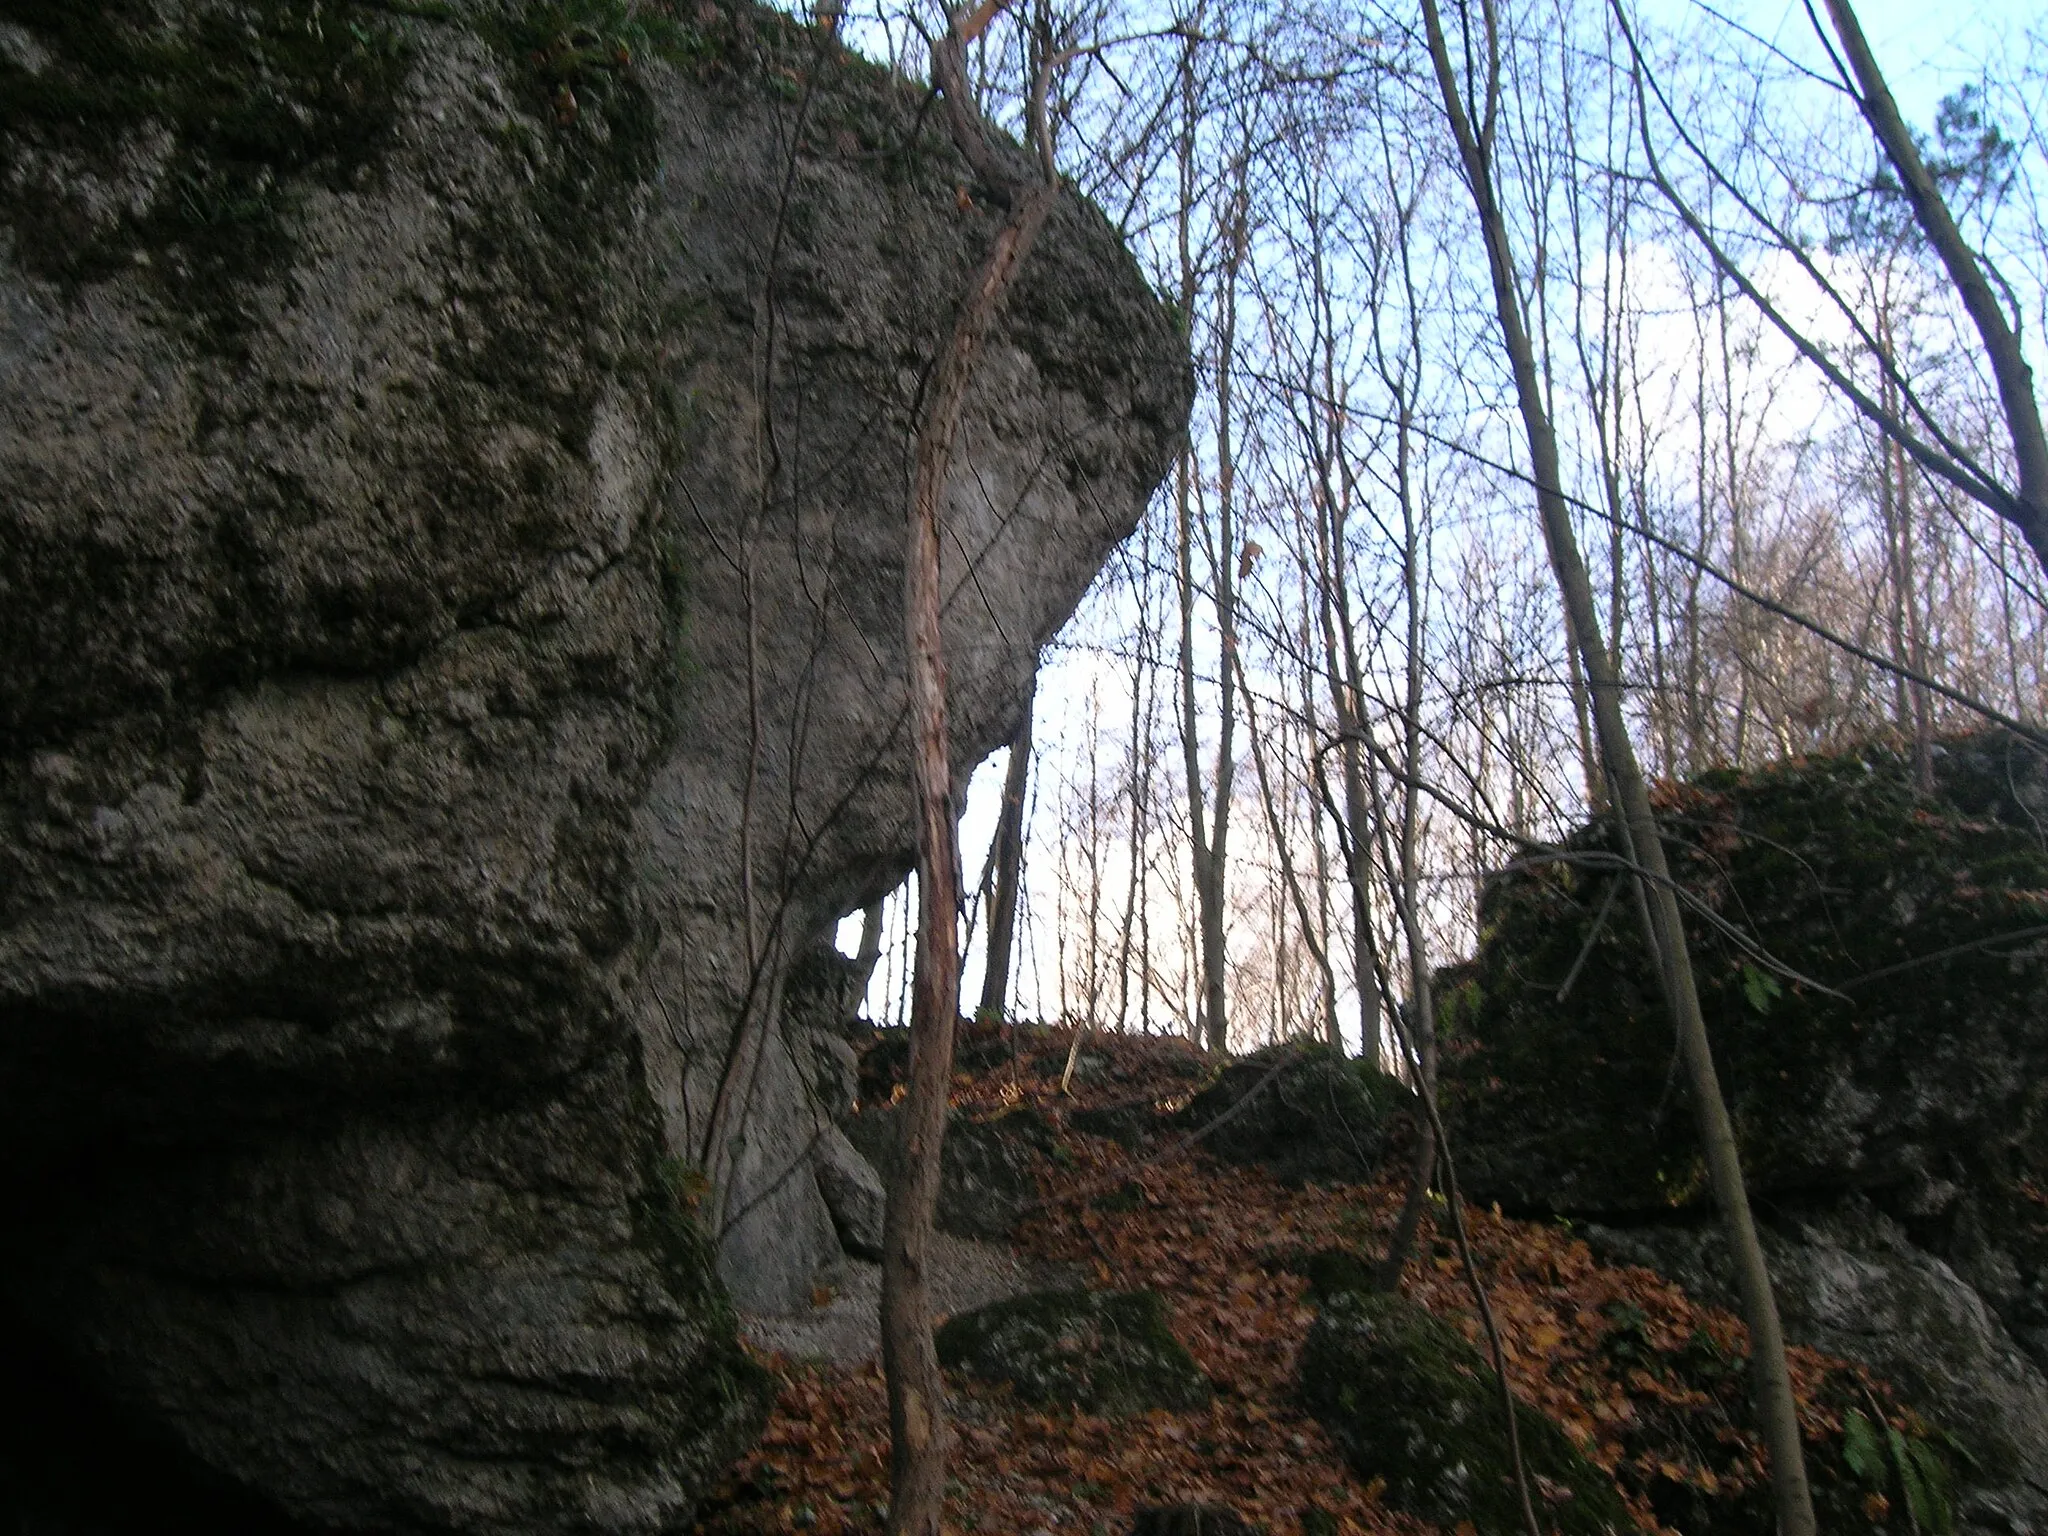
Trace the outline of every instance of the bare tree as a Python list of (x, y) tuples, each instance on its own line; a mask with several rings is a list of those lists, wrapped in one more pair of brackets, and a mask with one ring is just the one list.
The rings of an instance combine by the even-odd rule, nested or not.
[(1034, 129), (1044, 174), (1028, 182), (999, 161), (967, 83), (966, 47), (994, 17), (1003, 0), (985, 0), (979, 11), (955, 10), (931, 50), (934, 83), (943, 97), (954, 142), (980, 178), (1007, 193), (1008, 211), (963, 299), (932, 379), (918, 433), (910, 501), (905, 606), (910, 682), (919, 911), (909, 1070), (896, 1177), (889, 1182), (885, 1211), (881, 1335), (891, 1420), (892, 1474), (889, 1528), (893, 1536), (939, 1536), (947, 1450), (943, 1382), (933, 1340), (927, 1264), (951, 1080), (953, 1033), (958, 1007), (958, 855), (941, 631), (941, 510), (962, 414), (988, 330), (1059, 193), (1043, 118), (1044, 86), (1055, 64), (1046, 38), (1034, 94)]
[[(1210, 1051), (1228, 1051), (1228, 961), (1226, 923), (1228, 840), (1233, 787), (1236, 672), (1229, 659), (1237, 646), (1235, 457), (1232, 444), (1237, 285), (1248, 247), (1248, 159), (1239, 152), (1223, 192), (1222, 245), (1213, 371), (1215, 382), (1216, 515), (1208, 519), (1193, 445), (1184, 449), (1176, 473), (1176, 544), (1180, 623), (1181, 722), (1191, 867), (1197, 903), (1201, 984), (1197, 1029)], [(1182, 130), (1176, 151), (1181, 193), (1177, 232), (1181, 312), (1191, 316), (1198, 296), (1199, 274), (1193, 244), (1199, 121), (1195, 76), (1196, 43), (1184, 40), (1181, 71)], [(1218, 732), (1213, 773), (1206, 788), (1201, 760), (1195, 623), (1198, 549), (1205, 555), (1222, 655), (1217, 671)]]
[(1031, 751), (1033, 703), (1028, 701), (1023, 719), (1011, 739), (995, 838), (994, 877), (982, 991), (976, 1017), (998, 1021), (1004, 1016), (1009, 993), (1018, 901), (1023, 869), (1024, 816)]
[(1430, 60), (1479, 222), (1501, 330), (1527, 438), (1542, 526), (1574, 643), (1590, 685), (1600, 749), (1649, 911), (1651, 936), (1689, 1078), (1715, 1196), (1723, 1215), (1752, 1342), (1753, 1385), (1769, 1455), (1780, 1536), (1814, 1536), (1816, 1527), (1781, 1328), (1766, 1264), (1750, 1209), (1734, 1132), (1721, 1091), (1694, 983), (1684, 924), (1646, 784), (1623, 716), (1621, 680), (1601, 636), (1597, 608), (1563, 492), (1558, 448), (1523, 316), (1523, 303), (1506, 220), (1496, 196), (1494, 154), (1500, 84), (1500, 36), (1493, 0), (1480, 0), (1478, 36), (1473, 35), (1471, 7), (1459, 3), (1467, 78), (1477, 77), (1478, 117), (1469, 115), (1436, 0), (1422, 0)]
[(1849, 0), (1824, 0), (1857, 88), (1855, 99), (1881, 149), (1897, 173), (1915, 218), (1951, 279), (1983, 343), (2005, 417), (2017, 474), (2016, 487), (1984, 487), (1999, 494), (1988, 504), (2019, 527), (2044, 569), (2048, 569), (2048, 446), (2032, 377), (2013, 323), (1999, 301), (1977, 255), (1963, 237), (1902, 116), (1871, 51)]

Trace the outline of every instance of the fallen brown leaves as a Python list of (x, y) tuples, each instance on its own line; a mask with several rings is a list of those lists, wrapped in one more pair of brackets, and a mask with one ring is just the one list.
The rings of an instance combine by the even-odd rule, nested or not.
[[(1006, 1533), (1073, 1532), (1122, 1536), (1136, 1508), (1186, 1501), (1226, 1505), (1276, 1536), (1425, 1532), (1433, 1528), (1387, 1509), (1294, 1402), (1296, 1356), (1314, 1314), (1292, 1265), (1308, 1253), (1340, 1245), (1376, 1258), (1393, 1226), (1402, 1196), (1397, 1174), (1369, 1186), (1287, 1189), (1261, 1171), (1218, 1167), (1198, 1152), (1138, 1158), (1113, 1142), (1063, 1129), (1056, 1157), (1041, 1169), (1042, 1205), (1026, 1218), (1017, 1242), (1031, 1256), (1079, 1265), (1095, 1287), (1160, 1291), (1178, 1335), (1218, 1390), (1207, 1409), (1118, 1420), (1025, 1410), (1000, 1389), (956, 1379), (949, 1529)], [(1729, 1314), (1698, 1305), (1647, 1270), (1604, 1267), (1565, 1229), (1470, 1209), (1467, 1228), (1504, 1337), (1507, 1373), (1517, 1394), (1555, 1419), (1617, 1482), (1644, 1531), (1659, 1531), (1651, 1493), (1676, 1486), (1716, 1500), (1754, 1493), (1763, 1476), (1760, 1446), (1739, 1424), (1744, 1330)], [(831, 1369), (771, 1360), (784, 1386), (764, 1442), (737, 1467), (698, 1528), (705, 1536), (805, 1530), (829, 1535), (880, 1530), (888, 1492), (887, 1416), (879, 1368)], [(960, 1075), (955, 1101), (981, 1114), (1032, 1104), (1058, 1120), (1066, 1107), (1186, 1095), (1187, 1048), (1161, 1040), (1090, 1041), (1101, 1067), (1066, 1101), (1057, 1092), (1067, 1039), (1035, 1032), (1029, 1051), (1005, 1039), (982, 1042), (982, 1070)], [(1426, 1219), (1405, 1279), (1409, 1295), (1484, 1346), (1458, 1253)], [(1883, 1390), (1849, 1367), (1797, 1350), (1792, 1365), (1810, 1442), (1839, 1437), (1838, 1405)]]

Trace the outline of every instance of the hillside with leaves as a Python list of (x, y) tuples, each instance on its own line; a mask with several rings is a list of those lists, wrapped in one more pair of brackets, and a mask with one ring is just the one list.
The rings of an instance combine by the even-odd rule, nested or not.
[[(1206, 1407), (1111, 1418), (1020, 1405), (1008, 1388), (952, 1376), (956, 1440), (947, 1521), (957, 1531), (1120, 1533), (1178, 1531), (1172, 1510), (1224, 1511), (1269, 1536), (1436, 1530), (1389, 1505), (1383, 1483), (1360, 1476), (1297, 1396), (1299, 1352), (1315, 1316), (1308, 1259), (1340, 1249), (1374, 1262), (1383, 1252), (1403, 1198), (1400, 1126), (1379, 1175), (1363, 1183), (1284, 1185), (1263, 1169), (1222, 1165), (1174, 1129), (1130, 1146), (1072, 1127), (1143, 1107), (1171, 1128), (1212, 1066), (1189, 1046), (1164, 1038), (1100, 1037), (1087, 1041), (1071, 1097), (1058, 1087), (1072, 1039), (1061, 1031), (963, 1030), (955, 1108), (986, 1122), (1034, 1111), (1053, 1127), (1052, 1152), (1038, 1163), (1040, 1199), (1021, 1226), (1018, 1245), (1032, 1256), (1074, 1266), (1094, 1289), (1153, 1290), (1164, 1298), (1173, 1331), (1216, 1387)], [(1745, 1403), (1745, 1330), (1731, 1315), (1697, 1303), (1647, 1270), (1602, 1265), (1564, 1224), (1520, 1221), (1477, 1206), (1465, 1210), (1474, 1264), (1502, 1331), (1506, 1374), (1518, 1399), (1549, 1417), (1612, 1480), (1640, 1530), (1699, 1536), (1763, 1529), (1769, 1521), (1762, 1452)], [(768, 1357), (782, 1388), (766, 1438), (729, 1477), (698, 1525), (700, 1536), (880, 1531), (888, 1486), (887, 1418), (878, 1366), (828, 1367)], [(1825, 1529), (1869, 1533), (1943, 1528), (1950, 1455), (1939, 1432), (1858, 1367), (1798, 1349), (1792, 1363)], [(1402, 1285), (1406, 1295), (1485, 1349), (1463, 1259), (1440, 1203), (1425, 1219)], [(1539, 1510), (1568, 1491), (1538, 1484)]]

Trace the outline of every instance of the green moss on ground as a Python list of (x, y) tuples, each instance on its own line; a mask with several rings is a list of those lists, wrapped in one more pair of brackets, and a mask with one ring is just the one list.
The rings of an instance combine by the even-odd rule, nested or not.
[[(1388, 1505), (1450, 1529), (1468, 1521), (1479, 1536), (1518, 1536), (1525, 1529), (1515, 1488), (1497, 1386), (1484, 1360), (1457, 1331), (1398, 1295), (1341, 1291), (1327, 1299), (1302, 1348), (1301, 1395), (1362, 1479), (1384, 1479)], [(1635, 1528), (1611, 1480), (1550, 1420), (1519, 1402), (1515, 1407), (1522, 1452), (1541, 1522), (1560, 1536), (1622, 1536)]]
[(1194, 1409), (1209, 1400), (1211, 1386), (1169, 1328), (1163, 1301), (1155, 1292), (1091, 1292), (1079, 1290), (1036, 1294), (994, 1304), (949, 1320), (936, 1336), (941, 1364), (991, 1381), (1011, 1383), (1022, 1400), (1041, 1406), (1067, 1406), (1110, 1415), (1159, 1409)]

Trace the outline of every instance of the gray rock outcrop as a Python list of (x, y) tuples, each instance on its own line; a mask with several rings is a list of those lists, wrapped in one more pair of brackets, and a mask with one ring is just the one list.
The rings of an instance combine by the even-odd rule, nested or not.
[(877, 1262), (882, 1258), (886, 1189), (877, 1170), (836, 1124), (825, 1127), (816, 1144), (812, 1163), (819, 1190), (832, 1220), (842, 1248), (855, 1257)]
[[(1963, 1479), (1969, 1529), (2048, 1532), (2048, 969), (2047, 757), (2019, 737), (1988, 731), (1940, 744), (1931, 794), (1917, 787), (1909, 762), (1883, 747), (1703, 777), (1662, 792), (1674, 871), (1705, 915), (1689, 925), (1695, 975), (1754, 1202), (1773, 1223), (1770, 1252), (1789, 1338), (1869, 1365), (1958, 1437), (1976, 1464)], [(1605, 826), (1576, 832), (1557, 863), (1501, 877), (1488, 892), (1480, 953), (1438, 978), (1447, 1035), (1442, 1082), (1463, 1183), (1479, 1199), (1602, 1223), (1608, 1251), (1657, 1267), (1704, 1294), (1729, 1299), (1694, 1120), (1676, 1064), (1670, 1022), (1610, 869)]]
[[(1965, 1530), (1997, 1533), (2048, 1532), (2048, 1381), (1981, 1298), (1949, 1265), (1912, 1244), (1898, 1224), (1858, 1198), (1805, 1213), (1786, 1213), (1762, 1232), (1786, 1333), (1800, 1343), (1868, 1365), (1955, 1435), (1973, 1457), (1959, 1513)], [(1582, 1232), (1596, 1253), (1612, 1262), (1643, 1265), (1675, 1279), (1694, 1295), (1735, 1311), (1739, 1301), (1725, 1241), (1715, 1225), (1688, 1223), (1625, 1228), (1589, 1227)]]
[[(901, 746), (902, 493), (921, 376), (993, 221), (906, 85), (774, 14), (707, 3), (688, 22), (568, 29), (541, 5), (157, 0), (129, 7), (18, 7), (0, 25), (0, 807), (0, 1361), (22, 1358), (192, 1477), (147, 1490), (150, 1529), (211, 1486), (292, 1529), (527, 1532), (671, 1530), (760, 1421), (765, 1383), (737, 1348), (729, 1304), (792, 1305), (839, 1243), (813, 1171), (835, 1055), (783, 1016), (784, 974), (838, 917), (896, 881), (910, 857)], [(948, 628), (958, 769), (1006, 739), (1045, 639), (1142, 508), (1186, 415), (1185, 350), (1103, 219), (1072, 199), (1056, 212), (988, 351), (949, 497)], [(16, 1443), (0, 1447), (0, 1492), (61, 1529), (74, 1495)]]

